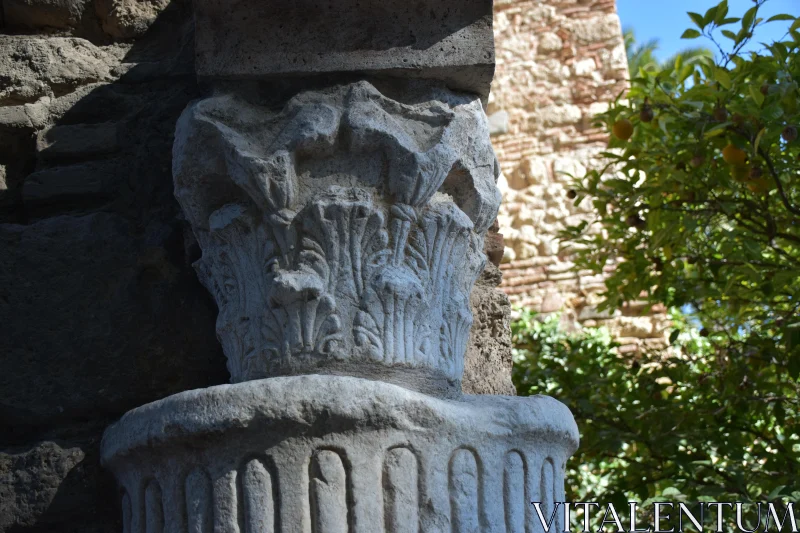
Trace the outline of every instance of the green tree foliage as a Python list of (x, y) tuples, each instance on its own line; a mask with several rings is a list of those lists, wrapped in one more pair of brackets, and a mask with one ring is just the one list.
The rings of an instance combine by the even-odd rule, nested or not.
[(655, 53), (659, 46), (658, 39), (652, 39), (644, 43), (638, 43), (633, 28), (626, 28), (623, 32), (630, 77), (635, 78), (639, 76), (640, 72), (655, 72), (666, 69), (672, 69), (679, 56), (684, 64), (688, 64), (703, 58), (713, 58), (713, 51), (706, 47), (688, 47), (670, 57), (662, 63), (655, 57)]
[(627, 508), (627, 501), (645, 501), (655, 498), (688, 501), (735, 501), (800, 500), (798, 432), (798, 412), (776, 412), (777, 398), (758, 395), (752, 388), (752, 376), (762, 370), (740, 367), (720, 360), (720, 352), (676, 311), (671, 316), (674, 327), (672, 350), (622, 355), (606, 329), (587, 328), (571, 334), (560, 328), (557, 315), (542, 320), (525, 310), (512, 324), (515, 363), (513, 377), (519, 395), (547, 394), (562, 401), (571, 408), (581, 431), (581, 446), (568, 464), (567, 485), (570, 501), (612, 502), (618, 510)]
[[(636, 72), (630, 92), (598, 118), (613, 134), (604, 167), (589, 172), (576, 186), (577, 202), (592, 201), (597, 218), (566, 229), (562, 236), (579, 269), (600, 273), (613, 260), (621, 259), (608, 279), (602, 309), (617, 309), (628, 301), (643, 300), (686, 311), (699, 336), (692, 337), (678, 315), (668, 352), (623, 357), (592, 331), (574, 338), (555, 332), (548, 323), (538, 324), (527, 315), (515, 325), (518, 365), (515, 377), (521, 394), (545, 392), (564, 400), (576, 413), (584, 438), (575, 464), (587, 464), (596, 482), (586, 484), (587, 471), (572, 471), (571, 483), (577, 495), (590, 501), (619, 500), (631, 495), (642, 499), (674, 490), (692, 501), (703, 499), (754, 501), (800, 493), (800, 176), (800, 84), (800, 19), (784, 14), (765, 21), (758, 14), (766, 0), (757, 0), (740, 18), (730, 15), (725, 1), (703, 13), (688, 13), (695, 26), (684, 33), (684, 39), (707, 38), (718, 51), (716, 60), (706, 55)], [(759, 52), (743, 53), (743, 48), (757, 37), (760, 26), (780, 21), (792, 27), (779, 42), (766, 43)]]

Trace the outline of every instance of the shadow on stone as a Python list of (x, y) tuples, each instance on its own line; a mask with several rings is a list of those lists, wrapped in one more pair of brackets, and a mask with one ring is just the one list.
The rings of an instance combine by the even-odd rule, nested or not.
[[(0, 177), (7, 188), (0, 197), (0, 320), (4, 325), (0, 351), (0, 460), (37, 451), (40, 442), (53, 440), (84, 455), (62, 479), (32, 465), (21, 467), (32, 483), (54, 483), (51, 501), (39, 501), (24, 518), (0, 505), (0, 531), (11, 533), (121, 532), (115, 483), (99, 465), (99, 441), (106, 426), (131, 408), (183, 391), (228, 382), (223, 353), (213, 331), (218, 310), (205, 289), (200, 285), (191, 263), (197, 259), (196, 243), (173, 196), (171, 165), (172, 139), (177, 118), (189, 102), (199, 94), (193, 71), (192, 30), (189, 2), (174, 1), (120, 59), (104, 55), (108, 75), (76, 79), (67, 92), (43, 99), (32, 93), (30, 102), (0, 101)], [(46, 36), (0, 36), (3, 45), (25, 51), (35, 42), (71, 53), (72, 39)], [(1, 499), (39, 497), (35, 486), (8, 482), (0, 478)], [(84, 56), (68, 57), (78, 69)]]

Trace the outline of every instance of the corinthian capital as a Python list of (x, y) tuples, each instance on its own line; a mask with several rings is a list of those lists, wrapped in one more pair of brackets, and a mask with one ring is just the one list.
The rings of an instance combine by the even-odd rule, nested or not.
[(217, 328), (234, 382), (273, 376), (324, 371), (362, 375), (396, 369), (401, 381), (430, 380), (444, 387), (457, 387), (463, 371), (463, 359), (472, 319), (469, 303), (471, 289), (484, 264), (483, 235), (496, 216), (500, 197), (495, 185), (498, 170), (481, 103), (477, 96), (466, 96), (426, 86), (406, 95), (405, 102), (390, 98), (366, 81), (298, 94), (279, 109), (269, 108), (235, 90), (200, 101), (186, 110), (177, 127), (174, 161), (175, 191), (204, 253), (196, 265), (200, 278), (216, 299), (220, 311)]

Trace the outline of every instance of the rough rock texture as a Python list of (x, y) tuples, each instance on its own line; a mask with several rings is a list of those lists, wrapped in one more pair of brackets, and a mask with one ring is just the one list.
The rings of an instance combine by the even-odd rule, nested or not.
[(94, 45), (84, 39), (53, 37), (52, 38), (7, 36), (0, 35), (0, 105), (9, 105), (31, 103), (44, 96), (59, 96), (70, 92), (82, 85), (111, 79), (110, 69), (120, 61), (108, 51)]
[[(656, 308), (650, 315), (643, 315), (644, 305), (635, 305), (613, 316), (601, 315), (595, 310), (604, 289), (603, 276), (571, 271), (573, 264), (561, 248), (556, 236), (563, 226), (580, 223), (592, 209), (589, 201), (577, 207), (566, 197), (573, 177), (582, 177), (590, 166), (601, 164), (599, 155), (607, 146), (607, 134), (592, 125), (592, 117), (605, 109), (627, 85), (627, 62), (620, 24), (613, 0), (495, 0), (495, 32), (497, 51), (497, 68), (488, 111), (495, 125), (493, 141), (504, 175), (499, 184), (505, 195), (498, 224), (506, 242), (502, 286), (513, 304), (530, 308), (542, 313), (563, 312), (562, 319), (568, 325), (606, 326), (630, 351), (665, 344), (666, 310)], [(635, 328), (625, 326), (625, 322), (636, 322)]]
[[(99, 212), (80, 216), (56, 216), (28, 225), (0, 225), (0, 284), (6, 312), (1, 312), (3, 324), (13, 323), (0, 340), (0, 388), (3, 392), (0, 408), (0, 427), (14, 435), (72, 418), (90, 418), (119, 412), (150, 399), (206, 383), (209, 371), (220, 376), (217, 350), (206, 347), (214, 341), (212, 332), (186, 330), (194, 323), (212, 324), (213, 307), (196, 287), (192, 275), (180, 257), (169, 257), (181, 253), (182, 241), (179, 228), (152, 220), (148, 235), (138, 235), (132, 221), (116, 214)], [(184, 308), (193, 308), (198, 315), (186, 318)], [(19, 388), (20, 380), (28, 385)], [(24, 272), (24, 279), (15, 277)]]
[(471, 289), (486, 262), (482, 238), (495, 218), (500, 198), (495, 185), (497, 164), (490, 143), (485, 115), (479, 99), (425, 86), (403, 92), (410, 104), (387, 97), (367, 81), (324, 90), (303, 92), (289, 100), (280, 112), (247, 101), (240, 93), (216, 96), (191, 105), (178, 124), (173, 162), (177, 196), (204, 252), (197, 271), (221, 308), (217, 328), (234, 382), (287, 374), (317, 372), (331, 367), (340, 372), (358, 373), (397, 367), (396, 377), (423, 375), (458, 387), (463, 371), (463, 360), (472, 321), (469, 300)]
[(181, 391), (228, 382), (223, 353), (213, 331), (217, 308), (198, 280), (190, 263), (197, 259), (197, 246), (174, 198), (171, 174), (171, 152), (175, 123), (186, 105), (199, 95), (191, 70), (191, 54), (185, 54), (189, 14), (176, 6), (164, 13), (146, 37), (131, 45), (97, 44), (75, 37), (0, 35), (0, 256), (0, 478), (0, 533), (120, 533), (119, 506), (113, 478), (99, 466), (99, 444), (103, 429), (129, 409)]
[[(136, 409), (108, 430), (102, 443), (103, 460), (120, 481), (124, 491), (120, 497), (126, 531), (236, 531), (239, 524), (245, 524), (245, 531), (292, 533), (312, 531), (409, 533), (414, 532), (493, 533), (536, 530), (536, 516), (529, 502), (540, 501), (546, 510), (563, 501), (565, 461), (578, 445), (578, 429), (567, 407), (548, 397), (514, 398), (470, 395), (458, 400), (441, 400), (389, 384), (349, 377), (304, 376), (269, 379), (188, 392)], [(556, 527), (565, 528), (559, 517)]]
[(2, 10), (4, 14), (6, 23), (10, 26), (33, 28), (47, 28), (66, 29), (79, 25), (90, 2), (89, 0), (2, 0)]
[(116, 490), (114, 480), (100, 467), (99, 454), (100, 437), (98, 432), (108, 421), (84, 427), (78, 430), (57, 431), (52, 435), (57, 441), (45, 441), (29, 446), (0, 451), (0, 531), (15, 532), (27, 532), (118, 533), (121, 529), (115, 498)]
[(84, 452), (79, 448), (64, 449), (52, 442), (45, 442), (30, 450), (21, 453), (11, 454), (0, 452), (0, 531), (15, 525), (34, 526), (39, 515), (44, 514), (55, 498), (60, 486), (75, 467), (85, 458)]
[[(116, 42), (100, 29), (100, 1), (2, 0), (0, 19), (0, 315), (0, 465), (0, 533), (120, 533), (122, 517), (114, 481), (99, 465), (99, 441), (104, 429), (127, 410), (177, 392), (229, 382), (225, 358), (213, 331), (218, 309), (191, 267), (201, 253), (174, 197), (171, 172), (173, 135), (179, 114), (200, 94), (194, 78), (189, 2), (174, 0), (159, 13), (147, 32), (132, 42)], [(122, 7), (116, 18), (138, 34), (162, 3), (114, 2), (101, 5)], [(82, 15), (50, 20), (41, 13), (50, 7), (78, 6)], [(489, 370), (468, 362), (465, 377)], [(473, 298), (475, 319), (481, 320), (484, 303)], [(487, 343), (468, 354), (486, 357)]]
[(101, 21), (102, 29), (110, 36), (121, 39), (128, 39), (144, 34), (157, 17), (169, 4), (171, 0), (95, 0), (96, 12)]
[(450, 87), (487, 96), (494, 70), (494, 48), (492, 30), (492, 0), (405, 0), (338, 0), (334, 2), (320, 2), (316, 0), (239, 0), (233, 9), (229, 0), (196, 0), (197, 28), (197, 71), (202, 77), (244, 79), (341, 72), (355, 72), (422, 77), (447, 81)]
[(4, 23), (15, 32), (24, 31), (37, 31), (68, 33), (74, 36), (90, 39), (94, 42), (107, 44), (113, 39), (129, 39), (143, 35), (169, 5), (185, 4), (183, 0), (0, 0), (0, 24)]
[(511, 307), (507, 296), (496, 289), (502, 281), (502, 274), (494, 264), (489, 263), (476, 284), (471, 295), (472, 310), (474, 319), (470, 335), (470, 339), (465, 358), (465, 367), (462, 388), (466, 394), (515, 395), (516, 391), (511, 379), (512, 359), (512, 346), (510, 334)]

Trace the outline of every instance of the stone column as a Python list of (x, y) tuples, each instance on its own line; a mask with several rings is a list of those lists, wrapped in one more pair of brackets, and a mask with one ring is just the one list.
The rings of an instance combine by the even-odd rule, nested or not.
[(493, 71), (492, 6), (487, 0), (339, 0), (329, 3), (316, 0), (195, 0), (197, 72), (209, 85), (209, 96), (188, 106), (176, 128), (173, 169), (176, 196), (203, 250), (196, 271), (219, 305), (217, 332), (227, 357), (233, 385), (187, 392), (132, 410), (105, 433), (102, 458), (119, 480), (126, 533), (207, 533), (538, 532), (532, 501), (542, 501), (546, 511), (563, 498), (564, 464), (577, 445), (577, 428), (567, 408), (550, 398), (471, 397), (460, 393), (465, 353), (471, 325), (470, 292), (484, 265), (483, 239), (499, 208), (498, 171), (483, 106)]

